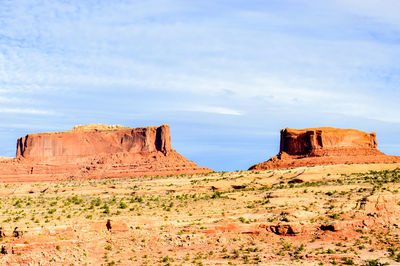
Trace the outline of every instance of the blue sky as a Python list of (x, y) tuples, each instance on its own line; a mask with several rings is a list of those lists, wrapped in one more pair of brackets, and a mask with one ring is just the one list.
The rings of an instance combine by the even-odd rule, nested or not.
[(75, 1), (0, 1), (0, 156), (14, 156), (16, 139), (30, 132), (57, 131), (67, 130), (78, 124), (98, 123), (117, 124), (135, 127), (169, 123), (172, 128), (173, 147), (179, 152), (200, 165), (219, 170), (235, 170), (244, 169), (277, 153), (279, 144), (279, 129), (287, 127), (298, 128), (328, 126), (358, 129), (377, 132), (379, 148), (386, 153), (400, 155), (400, 15), (400, 0), (341, 0), (331, 1), (309, 0), (219, 0)]

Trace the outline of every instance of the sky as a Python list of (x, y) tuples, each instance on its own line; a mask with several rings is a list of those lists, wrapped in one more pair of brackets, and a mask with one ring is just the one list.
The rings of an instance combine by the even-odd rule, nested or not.
[(377, 133), (379, 149), (387, 154), (400, 155), (400, 15), (400, 0), (192, 0), (78, 1), (56, 0), (48, 1), (0, 0), (0, 156), (15, 156), (16, 139), (29, 133), (70, 130), (74, 125), (94, 123), (117, 124), (132, 127), (153, 126), (165, 123), (171, 125), (172, 147), (189, 159), (218, 171), (244, 170), (275, 155), (279, 149), (279, 130), (287, 127), (296, 128), (327, 126), (356, 129)]

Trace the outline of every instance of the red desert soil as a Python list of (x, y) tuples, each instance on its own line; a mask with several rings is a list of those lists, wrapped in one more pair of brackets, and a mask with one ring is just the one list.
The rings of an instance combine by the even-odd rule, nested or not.
[(319, 128), (295, 129), (288, 128), (281, 130), (280, 151), (277, 155), (265, 162), (254, 165), (249, 170), (274, 169), (308, 166), (352, 163), (381, 163), (400, 162), (400, 156), (392, 156), (386, 155), (377, 149), (376, 133), (368, 133), (353, 129), (343, 129), (327, 127)]
[(87, 179), (46, 182), (0, 183), (0, 216), (1, 222), (0, 265), (26, 264), (31, 265), (114, 265), (226, 265), (230, 264), (289, 265), (349, 264), (362, 265), (372, 262), (387, 262), (393, 266), (400, 260), (399, 239), (400, 227), (400, 163), (382, 164), (355, 164), (306, 167), (279, 170), (228, 172), (165, 177), (143, 177), (112, 179)]
[(9, 159), (0, 159), (0, 180), (5, 181), (33, 182), (71, 179), (80, 178), (124, 177), (165, 175), (203, 173), (212, 172), (211, 169), (197, 166), (194, 162), (188, 160), (171, 148), (171, 142), (170, 129), (168, 125), (156, 127), (133, 128), (118, 126), (110, 126), (100, 125), (77, 126), (73, 130), (64, 132), (30, 134), (17, 140), (17, 157)]

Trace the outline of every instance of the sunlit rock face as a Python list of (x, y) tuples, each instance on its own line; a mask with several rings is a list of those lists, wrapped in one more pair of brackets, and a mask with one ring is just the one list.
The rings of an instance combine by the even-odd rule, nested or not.
[(327, 127), (320, 128), (292, 129), (288, 128), (281, 130), (280, 148), (280, 152), (269, 160), (265, 162), (250, 167), (250, 169), (272, 169), (332, 164), (388, 162), (400, 161), (400, 157), (396, 156), (388, 156), (381, 152), (377, 148), (376, 133), (368, 133), (353, 129), (343, 129)]
[(171, 150), (171, 142), (170, 129), (168, 125), (164, 125), (157, 127), (131, 128), (116, 126), (96, 125), (94, 126), (91, 125), (87, 126), (79, 126), (70, 131), (63, 132), (30, 134), (17, 140), (17, 158), (26, 158), (38, 160), (54, 159), (58, 158), (62, 161), (64, 157), (70, 158), (77, 157), (82, 157), (105, 153), (111, 154), (121, 152), (137, 153), (142, 152), (154, 152), (159, 151), (166, 154)]
[(322, 128), (298, 129), (290, 129), (288, 128), (281, 130), (281, 138), (280, 153), (286, 153), (290, 155), (318, 156), (341, 155), (360, 155), (381, 154), (377, 149), (376, 133), (367, 133), (362, 131), (351, 129), (342, 129), (326, 127)]
[(17, 140), (17, 147), (16, 158), (5, 158), (0, 161), (0, 181), (47, 181), (71, 179), (79, 179), (113, 177), (117, 178), (141, 176), (177, 175), (184, 174), (208, 173), (213, 171), (208, 168), (200, 167), (195, 163), (182, 156), (171, 147), (170, 126), (164, 125), (153, 127), (132, 128), (115, 125), (110, 126), (99, 124), (98, 125), (76, 126), (72, 130), (63, 132), (29, 134)]

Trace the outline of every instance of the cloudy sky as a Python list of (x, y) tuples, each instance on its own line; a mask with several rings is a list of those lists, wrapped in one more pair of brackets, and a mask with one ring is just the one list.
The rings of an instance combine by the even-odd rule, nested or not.
[(244, 169), (277, 153), (279, 144), (279, 129), (287, 127), (298, 128), (324, 126), (351, 128), (377, 132), (379, 148), (386, 153), (400, 155), (400, 1), (396, 0), (206, 0), (58, 1), (45, 1), (1, 0), (0, 5), (0, 156), (14, 156), (16, 138), (32, 132), (67, 130), (78, 124), (98, 123), (117, 124), (134, 127), (156, 125), (167, 123), (171, 125), (174, 148), (188, 158), (216, 170), (235, 170)]

